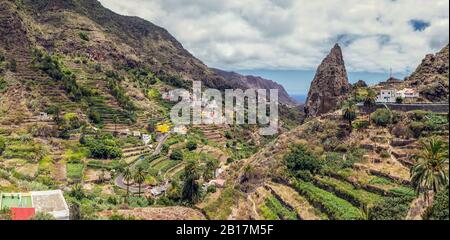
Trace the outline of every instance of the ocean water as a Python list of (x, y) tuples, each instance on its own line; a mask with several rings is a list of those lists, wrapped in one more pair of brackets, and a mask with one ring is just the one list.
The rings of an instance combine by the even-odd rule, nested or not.
[(303, 94), (291, 94), (290, 96), (298, 102), (303, 104), (304, 103), (306, 102), (307, 95)]

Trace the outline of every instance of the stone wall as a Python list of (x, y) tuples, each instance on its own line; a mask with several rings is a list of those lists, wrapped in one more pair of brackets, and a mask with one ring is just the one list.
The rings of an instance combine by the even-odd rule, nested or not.
[[(381, 108), (385, 108), (386, 106), (391, 110), (406, 112), (411, 111), (418, 110), (429, 111), (439, 113), (448, 113), (449, 111), (449, 105), (448, 103), (444, 104), (403, 104), (387, 103), (385, 104), (377, 104), (376, 108), (378, 109)], [(364, 110), (364, 106), (358, 106), (363, 110)]]

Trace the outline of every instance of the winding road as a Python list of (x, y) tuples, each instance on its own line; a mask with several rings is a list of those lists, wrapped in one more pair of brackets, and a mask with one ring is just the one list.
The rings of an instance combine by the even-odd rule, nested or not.
[[(151, 156), (155, 156), (161, 153), (161, 152), (163, 145), (170, 135), (170, 133), (168, 133), (164, 135), (159, 139), (158, 144)], [(127, 189), (127, 186), (124, 181), (123, 174), (119, 174), (116, 178), (115, 181), (115, 185), (122, 189)], [(129, 191), (132, 193), (139, 193), (139, 188), (134, 186), (129, 186)], [(133, 168), (139, 164), (144, 158), (143, 159), (141, 155), (139, 158), (139, 159), (129, 166), (132, 168)], [(147, 188), (144, 185), (142, 189), (141, 187), (141, 191)]]

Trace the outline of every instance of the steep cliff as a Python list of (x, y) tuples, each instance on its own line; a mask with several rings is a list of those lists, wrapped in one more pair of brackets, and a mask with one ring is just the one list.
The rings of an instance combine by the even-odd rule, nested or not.
[(411, 87), (417, 88), (421, 96), (428, 100), (432, 102), (444, 102), (448, 101), (449, 91), (449, 44), (439, 52), (435, 54), (429, 54), (426, 56), (413, 74), (404, 81)]
[(305, 111), (308, 117), (314, 117), (331, 111), (335, 109), (345, 97), (348, 92), (350, 87), (341, 48), (337, 43), (328, 55), (323, 61), (318, 68), (314, 79), (312, 82), (309, 92), (305, 107)]

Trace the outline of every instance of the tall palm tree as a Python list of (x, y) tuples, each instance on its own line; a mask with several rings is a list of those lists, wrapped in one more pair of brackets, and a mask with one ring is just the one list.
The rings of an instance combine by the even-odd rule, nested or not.
[(132, 179), (133, 181), (133, 176), (129, 167), (128, 167), (124, 169), (122, 175), (123, 173), (123, 179), (125, 180), (127, 187), (127, 200), (128, 202), (129, 192), (129, 186)]
[(345, 105), (344, 103), (343, 112), (343, 118), (348, 121), (350, 130), (352, 130), (352, 122), (356, 119), (357, 115), (356, 110), (356, 106), (354, 102), (352, 101), (348, 101)]
[(367, 94), (364, 100), (364, 107), (368, 110), (369, 118), (369, 125), (371, 121), (371, 115), (375, 106), (376, 106), (376, 100), (377, 96), (375, 92), (371, 89), (369, 89)]
[(198, 172), (197, 165), (198, 164), (195, 160), (190, 160), (185, 167), (185, 170), (183, 176), (182, 174), (183, 183), (184, 181), (182, 192), (182, 199), (189, 202), (190, 203), (195, 203), (200, 197), (200, 192), (201, 190), (199, 185), (197, 181), (199, 180), (200, 176)]
[(144, 182), (145, 182), (145, 172), (143, 168), (142, 167), (138, 167), (134, 175), (134, 180), (138, 185), (139, 191), (138, 195), (140, 198), (141, 194), (141, 187)]
[(429, 192), (436, 193), (448, 186), (449, 180), (447, 173), (448, 159), (449, 161), (448, 152), (448, 148), (444, 142), (435, 138), (432, 138), (421, 143), (422, 147), (421, 151), (417, 155), (418, 160), (415, 166), (411, 170), (411, 181), (418, 195), (423, 192), (428, 202), (429, 200)]

